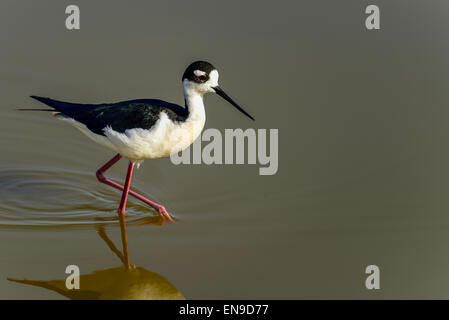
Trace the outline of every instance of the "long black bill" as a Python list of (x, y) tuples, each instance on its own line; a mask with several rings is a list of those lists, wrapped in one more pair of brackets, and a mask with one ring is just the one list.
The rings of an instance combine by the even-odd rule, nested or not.
[(213, 88), (217, 94), (233, 105), (236, 108), (248, 117), (254, 121), (255, 119), (249, 114), (244, 110), (235, 102), (218, 86), (214, 87)]

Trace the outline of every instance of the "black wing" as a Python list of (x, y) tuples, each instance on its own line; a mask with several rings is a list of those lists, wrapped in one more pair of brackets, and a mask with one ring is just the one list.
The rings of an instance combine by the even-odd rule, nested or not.
[(180, 122), (185, 121), (188, 115), (187, 109), (178, 105), (155, 99), (140, 99), (108, 104), (80, 104), (64, 102), (36, 96), (31, 97), (53, 108), (62, 114), (86, 125), (88, 129), (97, 134), (104, 135), (103, 129), (109, 125), (113, 130), (123, 133), (125, 130), (135, 128), (150, 129), (158, 120), (162, 111), (166, 113), (171, 120)]

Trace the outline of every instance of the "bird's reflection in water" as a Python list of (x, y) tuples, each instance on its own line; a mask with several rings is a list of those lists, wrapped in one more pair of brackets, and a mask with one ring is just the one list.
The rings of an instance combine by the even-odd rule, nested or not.
[[(120, 221), (123, 249), (123, 254), (108, 237), (102, 225), (98, 226), (98, 233), (108, 246), (118, 257), (122, 262), (124, 266), (108, 269), (95, 271), (90, 274), (84, 275), (80, 275), (80, 289), (67, 289), (65, 280), (38, 281), (32, 280), (22, 280), (7, 278), (11, 281), (48, 289), (56, 292), (70, 299), (78, 300), (82, 299), (91, 300), (111, 299), (124, 300), (128, 299), (139, 300), (180, 300), (185, 299), (181, 292), (164, 277), (156, 273), (147, 270), (143, 268), (130, 265), (125, 221), (122, 217)], [(158, 220), (153, 221), (147, 220), (144, 224), (159, 224)]]

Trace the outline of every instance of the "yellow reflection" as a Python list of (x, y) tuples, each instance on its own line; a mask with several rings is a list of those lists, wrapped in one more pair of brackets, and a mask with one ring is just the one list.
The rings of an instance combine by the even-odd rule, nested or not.
[(76, 290), (71, 290), (67, 289), (65, 284), (66, 280), (37, 281), (29, 280), (20, 280), (7, 278), (8, 280), (20, 283), (48, 289), (56, 292), (70, 299), (79, 300), (79, 299), (92, 300), (104, 299), (123, 300), (129, 299), (138, 300), (181, 300), (185, 299), (181, 292), (166, 279), (160, 275), (140, 267), (132, 267), (128, 269), (123, 266), (104, 270), (95, 271), (90, 274), (80, 276), (80, 289)]
[(111, 251), (116, 254), (123, 264), (121, 267), (95, 271), (89, 274), (84, 275), (80, 275), (80, 289), (67, 289), (66, 284), (66, 279), (60, 280), (41, 281), (37, 280), (22, 280), (7, 278), (11, 281), (43, 288), (54, 291), (70, 299), (79, 300), (117, 299), (124, 300), (130, 299), (137, 300), (181, 300), (185, 299), (181, 292), (163, 276), (140, 267), (132, 266), (129, 261), (129, 255), (125, 223), (124, 218), (120, 219), (123, 248), (124, 255), (118, 250), (106, 234), (103, 226), (98, 226), (98, 234), (104, 240)]

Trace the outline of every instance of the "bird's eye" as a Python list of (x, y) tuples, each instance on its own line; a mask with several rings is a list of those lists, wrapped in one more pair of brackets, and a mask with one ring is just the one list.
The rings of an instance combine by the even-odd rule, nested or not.
[(199, 80), (203, 82), (207, 80), (207, 76), (205, 75), (201, 75), (197, 77), (199, 78)]

